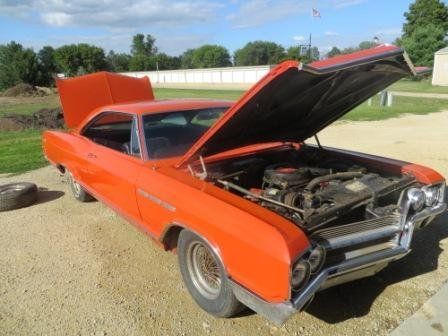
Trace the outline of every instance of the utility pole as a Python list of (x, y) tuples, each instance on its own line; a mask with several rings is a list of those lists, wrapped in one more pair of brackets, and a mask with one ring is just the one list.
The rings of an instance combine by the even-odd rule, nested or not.
[(310, 62), (312, 59), (312, 35), (310, 32), (309, 37), (309, 39), (308, 43), (300, 44), (299, 45), (299, 57), (303, 55), (304, 53), (301, 51), (305, 48), (307, 48), (307, 52)]
[(309, 36), (309, 40), (308, 51), (309, 60), (311, 63), (312, 59), (311, 57), (312, 49), (311, 51), (312, 41), (312, 35), (310, 32)]

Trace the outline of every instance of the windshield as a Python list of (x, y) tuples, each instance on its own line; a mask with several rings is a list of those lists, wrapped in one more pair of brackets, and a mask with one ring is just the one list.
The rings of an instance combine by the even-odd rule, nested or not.
[(183, 155), (229, 107), (219, 107), (184, 111), (175, 111), (167, 113), (153, 114), (148, 114), (143, 116), (143, 125), (147, 150), (150, 159), (161, 159)]

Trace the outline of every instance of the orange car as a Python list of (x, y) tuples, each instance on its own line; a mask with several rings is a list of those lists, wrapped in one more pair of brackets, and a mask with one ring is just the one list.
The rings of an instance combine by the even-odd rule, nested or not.
[[(227, 317), (234, 315), (246, 306), (280, 324), (297, 311), (301, 311), (319, 290), (374, 274), (409, 252), (414, 230), (426, 225), (447, 208), (444, 202), (445, 179), (434, 170), (411, 163), (322, 146), (316, 136), (318, 132), (370, 97), (399, 79), (417, 73), (402, 50), (394, 46), (383, 45), (372, 49), (303, 65), (291, 60), (278, 65), (236, 103), (213, 100), (155, 100), (148, 78), (139, 79), (104, 72), (57, 81), (68, 131), (46, 131), (43, 137), (44, 152), (50, 162), (69, 175), (74, 196), (80, 201), (89, 201), (94, 197), (108, 205), (141, 228), (165, 249), (177, 251), (182, 277), (191, 295), (201, 308), (216, 316)], [(310, 137), (316, 137), (318, 145), (304, 143)]]

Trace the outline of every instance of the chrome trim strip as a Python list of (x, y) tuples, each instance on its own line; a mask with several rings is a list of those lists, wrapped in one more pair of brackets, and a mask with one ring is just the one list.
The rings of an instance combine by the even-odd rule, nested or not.
[(142, 196), (159, 205), (168, 210), (172, 212), (174, 212), (176, 211), (176, 207), (167, 202), (164, 201), (151, 194), (140, 188), (137, 188), (137, 192)]

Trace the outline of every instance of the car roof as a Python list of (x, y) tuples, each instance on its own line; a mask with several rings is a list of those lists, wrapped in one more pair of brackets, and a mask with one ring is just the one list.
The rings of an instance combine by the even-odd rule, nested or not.
[(119, 104), (108, 105), (100, 108), (93, 113), (96, 114), (107, 111), (125, 112), (140, 115), (169, 112), (187, 110), (192, 110), (205, 108), (222, 107), (230, 107), (233, 102), (225, 100), (203, 99), (171, 99), (169, 100), (150, 100)]

